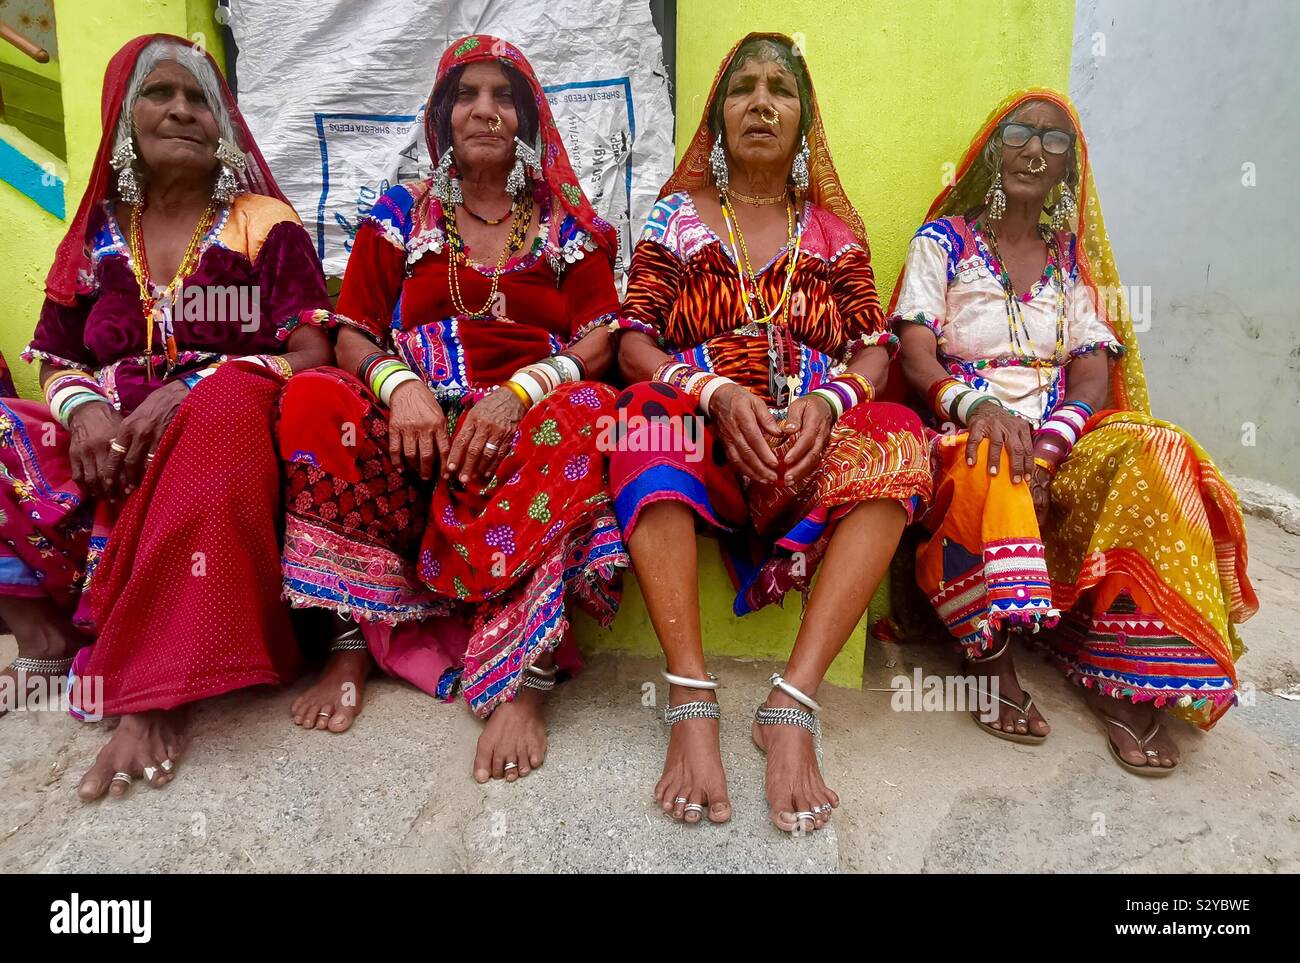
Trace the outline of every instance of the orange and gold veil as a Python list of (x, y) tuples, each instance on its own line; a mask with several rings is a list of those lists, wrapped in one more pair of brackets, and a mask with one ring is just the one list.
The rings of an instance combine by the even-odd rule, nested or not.
[(714, 102), (718, 96), (720, 83), (740, 47), (751, 40), (760, 39), (771, 40), (789, 48), (803, 68), (808, 84), (808, 100), (813, 114), (806, 133), (809, 149), (809, 201), (839, 217), (869, 252), (867, 232), (861, 218), (848, 198), (834, 166), (807, 64), (793, 39), (781, 33), (751, 32), (734, 45), (723, 60), (714, 78), (699, 126), (678, 164), (660, 192), (660, 198), (676, 192), (696, 190), (714, 184), (708, 158), (716, 135), (710, 124)]
[[(928, 222), (945, 216), (962, 215), (982, 205), (993, 175), (982, 161), (983, 150), (1001, 122), (1027, 101), (1042, 100), (1058, 105), (1068, 114), (1076, 134), (1078, 224), (1077, 229), (1080, 277), (1093, 293), (1097, 312), (1125, 347), (1125, 353), (1118, 365), (1120, 377), (1112, 377), (1108, 407), (1151, 413), (1141, 356), (1126, 298), (1106, 232), (1089, 160), (1086, 142), (1078, 114), (1068, 97), (1050, 88), (1030, 88), (1009, 96), (989, 115), (966, 150), (952, 183), (937, 196), (924, 220)], [(901, 273), (890, 306), (891, 312), (898, 298), (902, 280)]]

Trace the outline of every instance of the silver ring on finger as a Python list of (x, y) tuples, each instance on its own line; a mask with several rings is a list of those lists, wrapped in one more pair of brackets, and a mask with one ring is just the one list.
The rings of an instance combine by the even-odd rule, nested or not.
[(484, 449), (487, 453), (494, 454), (499, 450), (500, 446), (493, 442), (490, 441), (484, 444)]
[(110, 441), (109, 448), (115, 453), (122, 455), (126, 454), (127, 448), (119, 443), (116, 438), (115, 438)]
[(114, 773), (111, 782), (122, 782), (129, 786), (133, 782), (133, 777), (127, 772), (118, 771)]

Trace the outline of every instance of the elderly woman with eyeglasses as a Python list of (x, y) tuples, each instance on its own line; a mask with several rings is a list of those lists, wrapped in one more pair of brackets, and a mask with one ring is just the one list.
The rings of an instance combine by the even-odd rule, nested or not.
[(1033, 90), (1012, 97), (996, 110), (971, 144), (953, 186), (942, 192), (912, 242), (890, 316), (902, 340), (901, 366), (941, 432), (935, 439), (936, 493), (925, 523), (933, 535), (917, 554), (917, 579), (955, 638), (994, 711), (974, 713), (978, 725), (996, 737), (1031, 744), (1045, 740), (1049, 724), (1017, 679), (1009, 646), (1013, 634), (1030, 633), (1060, 662), (1102, 722), (1113, 757), (1130, 772), (1165, 776), (1179, 763), (1179, 749), (1159, 718), (1164, 708), (1208, 729), (1236, 701), (1235, 659), (1244, 651), (1234, 627), (1258, 608), (1247, 574), (1244, 528), (1233, 493), (1201, 448), (1180, 428), (1150, 416), (1141, 362), (1098, 203), (1077, 114), (1066, 98), (1049, 90)]

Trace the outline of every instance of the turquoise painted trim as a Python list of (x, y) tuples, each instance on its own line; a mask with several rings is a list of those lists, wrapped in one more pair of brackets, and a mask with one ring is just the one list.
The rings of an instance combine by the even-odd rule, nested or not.
[(62, 178), (54, 174), (49, 174), (35, 161), (0, 137), (0, 178), (28, 197), (45, 210), (62, 220), (66, 215), (65, 196), (65, 184)]

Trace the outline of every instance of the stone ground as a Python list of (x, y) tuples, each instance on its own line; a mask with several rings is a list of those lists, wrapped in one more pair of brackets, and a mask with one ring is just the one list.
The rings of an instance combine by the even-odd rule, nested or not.
[[(1294, 642), (1300, 618), (1300, 538), (1253, 517), (1249, 522), (1251, 571), (1263, 608), (1243, 633), (1251, 649), (1240, 665), (1243, 681), (1254, 685), (1254, 705), (1236, 708), (1208, 735), (1178, 724), (1185, 755), (1181, 769), (1165, 780), (1144, 780), (1118, 769), (1084, 704), (1044, 660), (1026, 652), (1021, 676), (1055, 727), (1047, 745), (1026, 748), (982, 735), (964, 713), (893, 712), (888, 680), (919, 665), (929, 672), (950, 673), (957, 663), (944, 646), (870, 646), (862, 692), (839, 689), (823, 693), (827, 780), (842, 800), (829, 829), (800, 839), (784, 836), (769, 825), (762, 797), (763, 759), (747, 737), (749, 716), (772, 666), (720, 660), (723, 746), (736, 816), (729, 826), (679, 826), (656, 811), (651, 795), (667, 740), (653, 708), (642, 705), (642, 684), (658, 681), (658, 662), (603, 653), (553, 701), (549, 757), (543, 769), (512, 785), (477, 786), (467, 775), (479, 726), (463, 709), (436, 703), (391, 679), (372, 682), (365, 714), (346, 736), (298, 731), (288, 721), (288, 707), (297, 690), (237, 693), (198, 708), (192, 724), (193, 740), (177, 780), (156, 794), (138, 782), (125, 799), (83, 807), (74, 796), (75, 783), (105, 739), (102, 729), (53, 713), (12, 713), (0, 720), (0, 872), (263, 872), (508, 871), (1120, 871), (1300, 871), (1300, 655)], [(13, 639), (0, 640), (0, 661), (13, 657)]]

